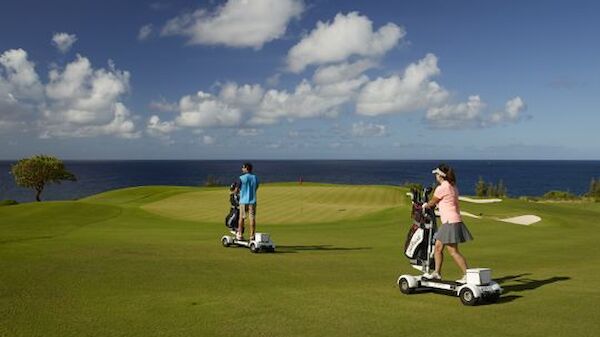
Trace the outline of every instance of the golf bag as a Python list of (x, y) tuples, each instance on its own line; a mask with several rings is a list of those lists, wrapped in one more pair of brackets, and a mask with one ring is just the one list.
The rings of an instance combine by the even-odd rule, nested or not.
[(233, 183), (230, 188), (230, 212), (226, 215), (225, 220), (225, 226), (231, 231), (236, 231), (238, 227), (240, 213), (239, 206), (239, 193), (235, 191), (237, 186), (236, 183)]
[[(431, 188), (427, 188), (422, 191), (415, 189), (411, 189), (412, 197), (412, 212), (411, 210), (412, 223), (407, 234), (404, 247), (404, 253), (413, 266), (426, 266), (428, 258), (428, 251), (431, 252), (434, 250), (428, 248), (434, 243), (432, 238), (437, 229), (435, 213), (431, 207), (423, 211), (422, 204), (428, 201)], [(430, 268), (434, 266), (434, 260), (432, 256), (430, 259)]]

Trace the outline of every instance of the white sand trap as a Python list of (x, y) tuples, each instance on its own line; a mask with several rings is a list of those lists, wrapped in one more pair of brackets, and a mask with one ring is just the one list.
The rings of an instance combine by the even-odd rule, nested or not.
[(481, 219), (482, 217), (468, 212), (462, 211), (460, 212), (461, 216), (465, 216), (478, 219)]
[(472, 198), (459, 196), (459, 200), (462, 201), (474, 203), (491, 203), (500, 202), (503, 200), (501, 199), (474, 199)]
[(497, 219), (500, 221), (506, 222), (523, 225), (530, 225), (534, 223), (538, 222), (542, 220), (539, 216), (533, 215), (521, 215), (523, 216), (511, 217), (513, 218)]

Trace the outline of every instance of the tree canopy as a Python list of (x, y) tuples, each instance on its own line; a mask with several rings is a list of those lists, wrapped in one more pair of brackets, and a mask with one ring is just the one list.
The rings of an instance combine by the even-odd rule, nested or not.
[(36, 192), (36, 200), (41, 201), (40, 195), (47, 183), (61, 183), (61, 181), (76, 181), (75, 175), (66, 170), (63, 162), (57, 158), (45, 155), (37, 155), (32, 157), (19, 160), (16, 164), (11, 167), (11, 171), (17, 185), (28, 188), (33, 188)]

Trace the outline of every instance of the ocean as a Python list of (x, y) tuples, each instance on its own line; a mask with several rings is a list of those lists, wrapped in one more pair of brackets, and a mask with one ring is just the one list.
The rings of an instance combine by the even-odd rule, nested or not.
[[(42, 200), (72, 200), (109, 190), (132, 186), (157, 185), (202, 186), (211, 176), (223, 185), (232, 183), (240, 173), (242, 161), (234, 160), (116, 160), (114, 161), (65, 161), (66, 168), (77, 176), (78, 182), (64, 182), (58, 185), (48, 185), (42, 195)], [(496, 183), (501, 180), (507, 187), (509, 196), (539, 196), (551, 190), (561, 190), (579, 194), (587, 192), (591, 178), (600, 178), (600, 161), (560, 161), (460, 160), (445, 162), (456, 169), (459, 191), (464, 195), (472, 195), (477, 181), (480, 176), (485, 180)], [(440, 161), (422, 160), (253, 160), (254, 171), (263, 182), (278, 182), (297, 181), (348, 184), (368, 184), (399, 185), (408, 182), (415, 182), (430, 186), (434, 181), (431, 171)], [(10, 172), (10, 167), (15, 161), (0, 161), (0, 200), (9, 199), (25, 202), (34, 200), (34, 191), (16, 186)]]

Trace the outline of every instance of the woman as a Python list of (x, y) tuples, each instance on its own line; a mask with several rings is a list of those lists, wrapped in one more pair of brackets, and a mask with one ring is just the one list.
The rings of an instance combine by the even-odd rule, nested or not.
[(442, 224), (435, 236), (436, 237), (434, 254), (435, 260), (435, 271), (424, 276), (431, 279), (441, 279), (441, 271), (443, 260), (443, 250), (445, 246), (452, 257), (463, 273), (463, 277), (456, 282), (466, 283), (466, 275), (467, 263), (463, 255), (459, 251), (458, 244), (474, 239), (461, 218), (458, 199), (459, 194), (456, 185), (456, 177), (452, 168), (445, 164), (440, 164), (432, 173), (436, 175), (436, 179), (439, 185), (435, 190), (432, 199), (427, 203), (423, 203), (423, 208), (435, 207), (438, 204)]

